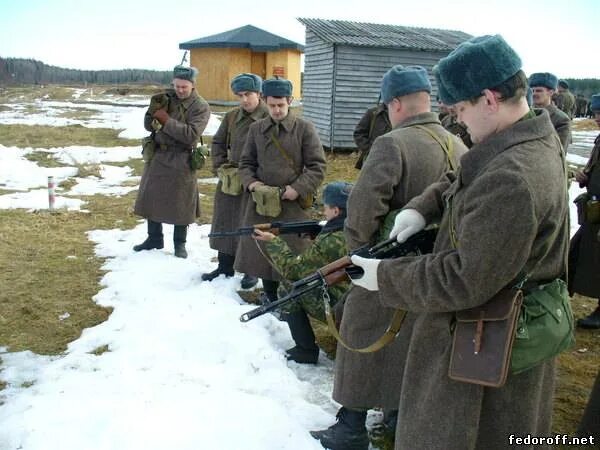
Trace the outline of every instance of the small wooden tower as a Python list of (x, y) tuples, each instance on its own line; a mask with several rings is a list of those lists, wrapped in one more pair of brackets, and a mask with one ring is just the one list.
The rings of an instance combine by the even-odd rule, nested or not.
[(265, 79), (278, 75), (291, 81), (294, 88), (293, 95), (297, 98), (301, 98), (301, 75), (300, 58), (305, 46), (250, 25), (247, 25), (229, 31), (185, 42), (179, 44), (179, 49), (190, 50), (190, 65), (197, 68), (199, 72), (197, 87), (199, 92), (207, 101), (228, 102), (237, 100), (230, 89), (230, 80), (239, 73), (248, 72), (254, 73)]

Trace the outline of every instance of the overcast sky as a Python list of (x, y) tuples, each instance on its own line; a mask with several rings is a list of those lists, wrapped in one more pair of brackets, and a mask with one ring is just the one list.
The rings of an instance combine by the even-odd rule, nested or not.
[(180, 62), (183, 52), (179, 48), (179, 43), (229, 30), (249, 24), (303, 44), (305, 39), (305, 27), (295, 19), (299, 17), (346, 20), (459, 30), (475, 35), (500, 33), (522, 56), (525, 72), (550, 71), (562, 78), (600, 78), (600, 57), (598, 51), (598, 31), (600, 27), (600, 0), (492, 0), (430, 0), (426, 1), (404, 0), (308, 0), (286, 1), (264, 0), (102, 0), (93, 2), (68, 0), (20, 0), (1, 2), (0, 7), (0, 57), (21, 57), (38, 59), (48, 64), (77, 69), (107, 69), (136, 68), (168, 70)]

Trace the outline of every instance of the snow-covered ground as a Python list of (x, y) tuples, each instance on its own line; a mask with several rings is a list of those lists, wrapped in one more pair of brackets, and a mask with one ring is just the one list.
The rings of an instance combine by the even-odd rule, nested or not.
[[(239, 276), (202, 283), (199, 274), (213, 269), (215, 252), (208, 247), (209, 225), (191, 226), (188, 235), (188, 259), (177, 259), (172, 256), (172, 227), (166, 226), (166, 249), (135, 253), (130, 248), (145, 238), (145, 224), (141, 221), (135, 229), (91, 231), (88, 238), (96, 244), (96, 254), (106, 259), (100, 291), (93, 300), (115, 309), (106, 322), (85, 330), (80, 338), (70, 344), (65, 355), (48, 357), (26, 352), (10, 353), (0, 348), (2, 362), (0, 378), (9, 384), (0, 394), (0, 450), (214, 450), (321, 449), (307, 431), (331, 425), (337, 406), (331, 399), (333, 363), (322, 354), (318, 365), (308, 367), (285, 361), (284, 350), (292, 345), (287, 326), (269, 314), (245, 324), (238, 321), (240, 315), (252, 308), (238, 297)], [(100, 148), (77, 146), (43, 150), (69, 167), (47, 169), (24, 158), (32, 149), (0, 146), (0, 189), (20, 191), (0, 196), (0, 208), (44, 209), (48, 206), (47, 177), (54, 176), (56, 183), (77, 175), (77, 164), (99, 164), (101, 177), (76, 178), (77, 183), (68, 191), (57, 190), (56, 206), (80, 211), (85, 203), (76, 196), (89, 194), (120, 195), (137, 188), (130, 169), (109, 164), (140, 157), (139, 147)], [(65, 108), (85, 108), (99, 110), (96, 118), (70, 122), (123, 129), (121, 137), (140, 137), (146, 134), (141, 126), (144, 108), (44, 101), (39, 114), (25, 114), (26, 107), (0, 112), (0, 123), (65, 125), (69, 119), (56, 117)], [(569, 154), (569, 161), (583, 165), (588, 158)], [(571, 200), (582, 191), (574, 182), (570, 189)], [(108, 351), (98, 356), (90, 352), (107, 344)], [(575, 209), (571, 206), (572, 232), (577, 228)], [(205, 134), (213, 134), (219, 122), (215, 116), (213, 126)], [(68, 311), (64, 311), (57, 319), (70, 320)], [(215, 178), (200, 181), (214, 184)], [(591, 136), (585, 135), (587, 146)]]
[[(252, 308), (238, 297), (240, 277), (201, 282), (200, 273), (214, 269), (215, 252), (208, 247), (208, 225), (189, 227), (187, 260), (172, 257), (172, 227), (166, 226), (166, 249), (135, 254), (130, 248), (145, 238), (146, 226), (142, 221), (132, 230), (91, 231), (88, 236), (96, 245), (96, 254), (106, 259), (100, 291), (93, 300), (115, 309), (106, 322), (85, 330), (80, 338), (70, 344), (66, 353), (60, 356), (39, 356), (28, 351), (12, 353), (0, 348), (2, 363), (0, 377), (8, 386), (0, 392), (0, 450), (106, 450), (293, 449), (302, 450), (322, 448), (307, 431), (331, 425), (338, 406), (331, 399), (333, 363), (322, 353), (318, 367), (286, 362), (283, 351), (293, 345), (287, 326), (269, 314), (248, 323), (240, 323), (239, 316)], [(119, 195), (135, 188), (130, 169), (109, 164), (140, 157), (139, 147), (98, 148), (77, 146), (43, 150), (69, 167), (46, 169), (24, 158), (32, 149), (0, 146), (0, 188), (20, 191), (0, 196), (0, 208), (44, 209), (48, 207), (47, 176), (54, 176), (56, 183), (77, 175), (77, 165), (99, 164), (101, 177), (76, 178), (77, 183), (67, 192), (57, 189), (56, 206), (79, 211), (85, 204), (76, 196), (90, 194)], [(96, 126), (123, 128), (129, 137), (145, 135), (137, 133), (144, 109), (84, 105), (101, 111)], [(0, 113), (0, 123), (66, 124), (55, 119), (53, 102), (43, 102), (45, 113), (18, 117)], [(98, 356), (89, 352), (108, 344), (108, 351)], [(71, 320), (67, 310), (56, 319)], [(214, 183), (212, 178), (200, 182)]]

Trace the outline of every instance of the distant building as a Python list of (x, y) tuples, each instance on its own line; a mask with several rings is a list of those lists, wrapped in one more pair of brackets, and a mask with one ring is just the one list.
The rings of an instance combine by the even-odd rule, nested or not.
[(217, 34), (185, 42), (179, 44), (179, 48), (190, 51), (190, 65), (195, 67), (199, 70), (198, 89), (201, 95), (208, 101), (232, 101), (236, 100), (230, 89), (230, 80), (239, 73), (248, 72), (254, 73), (265, 79), (278, 75), (291, 81), (294, 87), (293, 95), (298, 99), (301, 95), (301, 79), (300, 58), (305, 46), (250, 25), (242, 27)]
[(437, 87), (431, 69), (439, 60), (471, 36), (463, 32), (456, 31), (332, 20), (298, 18), (306, 28), (306, 46), (303, 88), (303, 116), (314, 123), (324, 146), (331, 148), (354, 148), (353, 134), (354, 128), (366, 110), (377, 103), (381, 80), (385, 72), (394, 65), (419, 65), (428, 69), (433, 87), (432, 98), (437, 95)]

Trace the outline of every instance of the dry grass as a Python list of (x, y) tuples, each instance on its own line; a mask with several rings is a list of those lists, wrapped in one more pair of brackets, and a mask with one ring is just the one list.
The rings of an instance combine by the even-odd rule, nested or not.
[(87, 128), (81, 125), (74, 125), (58, 127), (53, 126), (12, 124), (10, 125), (0, 125), (0, 143), (6, 146), (16, 146), (22, 148), (32, 147), (33, 148), (49, 148), (70, 146), (77, 145), (85, 145), (101, 147), (126, 146), (141, 145), (140, 139), (122, 139), (117, 136), (123, 130), (118, 130), (103, 128)]
[(571, 122), (571, 126), (572, 130), (579, 131), (589, 130), (591, 131), (598, 130), (598, 127), (594, 119), (584, 119), (580, 120)]

